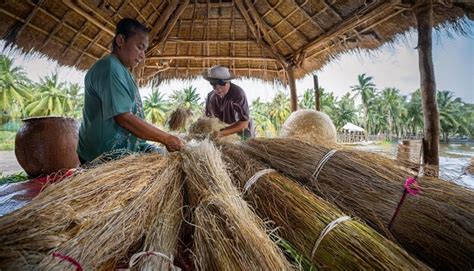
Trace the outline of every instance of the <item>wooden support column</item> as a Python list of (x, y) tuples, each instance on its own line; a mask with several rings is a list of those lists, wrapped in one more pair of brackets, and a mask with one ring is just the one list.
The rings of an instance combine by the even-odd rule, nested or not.
[(315, 98), (315, 103), (316, 109), (317, 111), (321, 111), (320, 108), (321, 105), (320, 104), (321, 99), (320, 96), (320, 92), (319, 87), (318, 78), (316, 74), (314, 74), (313, 77), (314, 84)]
[(287, 69), (288, 79), (288, 84), (290, 89), (291, 101), (291, 111), (293, 112), (297, 110), (297, 94), (295, 78), (294, 74), (295, 66), (293, 65), (288, 65)]
[(433, 9), (431, 0), (419, 0), (415, 9), (415, 13), (417, 21), (418, 31), (418, 46), (420, 78), (420, 86), (422, 97), (422, 103), (424, 118), (424, 131), (423, 154), (423, 163), (426, 165), (439, 166), (438, 150), (439, 146), (439, 136), (440, 130), (439, 115), (436, 97), (436, 87), (433, 63), (432, 58), (432, 29)]

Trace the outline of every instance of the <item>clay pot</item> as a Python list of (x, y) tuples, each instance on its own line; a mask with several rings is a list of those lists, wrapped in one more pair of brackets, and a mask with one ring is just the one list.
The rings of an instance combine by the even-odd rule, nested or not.
[(55, 117), (39, 117), (35, 118), (24, 119), (23, 124), (17, 133), (15, 140), (15, 154), (19, 163), (26, 172), (32, 177), (36, 177), (45, 174), (49, 174), (64, 169), (77, 168), (80, 164), (76, 150), (78, 139), (79, 123), (75, 120), (71, 118)]

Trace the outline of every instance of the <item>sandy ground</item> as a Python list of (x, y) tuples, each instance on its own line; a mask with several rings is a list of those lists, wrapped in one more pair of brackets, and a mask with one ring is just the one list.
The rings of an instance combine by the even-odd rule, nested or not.
[(7, 175), (21, 171), (23, 170), (17, 161), (15, 156), (14, 151), (0, 151), (0, 174)]

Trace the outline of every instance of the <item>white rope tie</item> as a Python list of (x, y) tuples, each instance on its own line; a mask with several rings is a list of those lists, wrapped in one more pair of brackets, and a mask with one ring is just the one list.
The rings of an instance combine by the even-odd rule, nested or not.
[(338, 225), (338, 224), (351, 219), (351, 217), (349, 216), (343, 216), (336, 219), (331, 222), (321, 231), (320, 235), (316, 241), (311, 254), (311, 258), (313, 258), (316, 251), (321, 242), (326, 235), (334, 228)]
[(244, 188), (244, 193), (247, 192), (248, 189), (262, 176), (269, 173), (276, 172), (276, 170), (272, 169), (264, 169), (257, 172), (245, 183)]
[(170, 262), (171, 270), (175, 270), (177, 271), (181, 270), (180, 268), (173, 265), (173, 257), (168, 257), (167, 255), (160, 252), (151, 251), (147, 252), (146, 251), (142, 252), (136, 253), (131, 257), (129, 264), (129, 269), (130, 269), (135, 265), (136, 265), (141, 258), (145, 256), (149, 256), (151, 255), (160, 257), (165, 259), (169, 261)]
[(333, 149), (325, 154), (318, 163), (318, 164), (312, 176), (313, 176), (313, 180), (316, 181), (321, 171), (325, 164), (337, 150), (335, 149)]

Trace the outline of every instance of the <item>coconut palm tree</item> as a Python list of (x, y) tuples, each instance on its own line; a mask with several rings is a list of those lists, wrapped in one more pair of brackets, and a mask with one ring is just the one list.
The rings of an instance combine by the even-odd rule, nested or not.
[(27, 101), (31, 99), (32, 96), (29, 90), (30, 82), (26, 75), (26, 74), (22, 67), (14, 66), (12, 60), (6, 56), (0, 54), (0, 100), (2, 119), (4, 115), (11, 117), (18, 117), (22, 115), (21, 109), (23, 108)]
[(290, 104), (290, 99), (285, 93), (281, 92), (279, 92), (274, 98), (271, 102), (270, 105), (269, 115), (275, 128), (279, 130), (284, 122), (288, 117), (291, 113)]
[(197, 113), (203, 112), (203, 107), (200, 102), (200, 97), (195, 87), (189, 86), (189, 87), (178, 90), (173, 91), (173, 93), (170, 98), (170, 103), (173, 108), (182, 107), (188, 110), (190, 110), (197, 115), (201, 115)]
[(164, 94), (160, 93), (159, 89), (154, 88), (149, 96), (145, 97), (144, 102), (144, 108), (145, 118), (155, 124), (164, 125), (166, 118), (166, 113), (169, 109), (169, 104), (164, 98)]
[(423, 131), (423, 115), (421, 99), (421, 93), (420, 89), (415, 90), (412, 94), (411, 92), (411, 97), (410, 101), (406, 104), (406, 108), (407, 116), (408, 123), (411, 129), (411, 134), (414, 135), (419, 131)]
[(443, 136), (443, 141), (448, 142), (449, 140), (449, 136), (458, 133), (462, 133), (466, 134), (470, 133), (468, 127), (469, 125), (465, 108), (464, 104), (459, 97), (454, 100), (454, 96), (453, 92), (445, 90), (446, 91), (437, 91), (437, 99), (440, 117), (440, 125), (441, 133)]
[(67, 107), (69, 110), (65, 112), (65, 115), (70, 116), (68, 117), (78, 118), (82, 117), (82, 110), (84, 102), (84, 94), (81, 88), (77, 83), (73, 83), (68, 86), (65, 90), (67, 98), (66, 103), (67, 103)]
[(254, 123), (256, 130), (256, 134), (259, 136), (269, 137), (273, 137), (277, 135), (277, 130), (269, 116), (269, 107), (270, 109), (269, 103), (260, 102), (260, 98), (258, 98), (252, 102), (251, 107), (251, 117)]
[(358, 84), (350, 87), (351, 91), (355, 93), (354, 97), (360, 95), (362, 103), (363, 111), (364, 127), (367, 133), (370, 134), (370, 127), (369, 122), (370, 114), (369, 107), (372, 100), (375, 94), (375, 85), (372, 81), (374, 77), (368, 76), (364, 73), (365, 74), (358, 75)]
[(335, 125), (337, 129), (338, 130), (347, 123), (349, 122), (353, 123), (357, 123), (357, 116), (356, 111), (357, 113), (353, 99), (350, 97), (350, 93), (346, 93), (338, 102), (336, 99), (336, 106), (333, 120)]
[[(314, 109), (315, 109), (315, 100), (314, 89), (306, 89), (299, 103), (299, 108)], [(320, 89), (321, 91), (321, 88)]]
[(403, 105), (404, 99), (399, 93), (401, 92), (395, 88), (386, 88), (382, 90), (381, 96), (383, 103), (382, 111), (386, 116), (386, 120), (388, 124), (388, 132), (389, 134), (394, 132), (397, 136), (401, 134), (402, 130), (401, 126), (402, 122), (402, 115), (405, 114), (405, 109)]
[(33, 98), (34, 101), (27, 105), (26, 110), (29, 116), (41, 116), (58, 115), (62, 116), (71, 110), (67, 90), (64, 83), (58, 81), (58, 76), (57, 72), (44, 77), (40, 79), (40, 83), (35, 86), (36, 92)]

